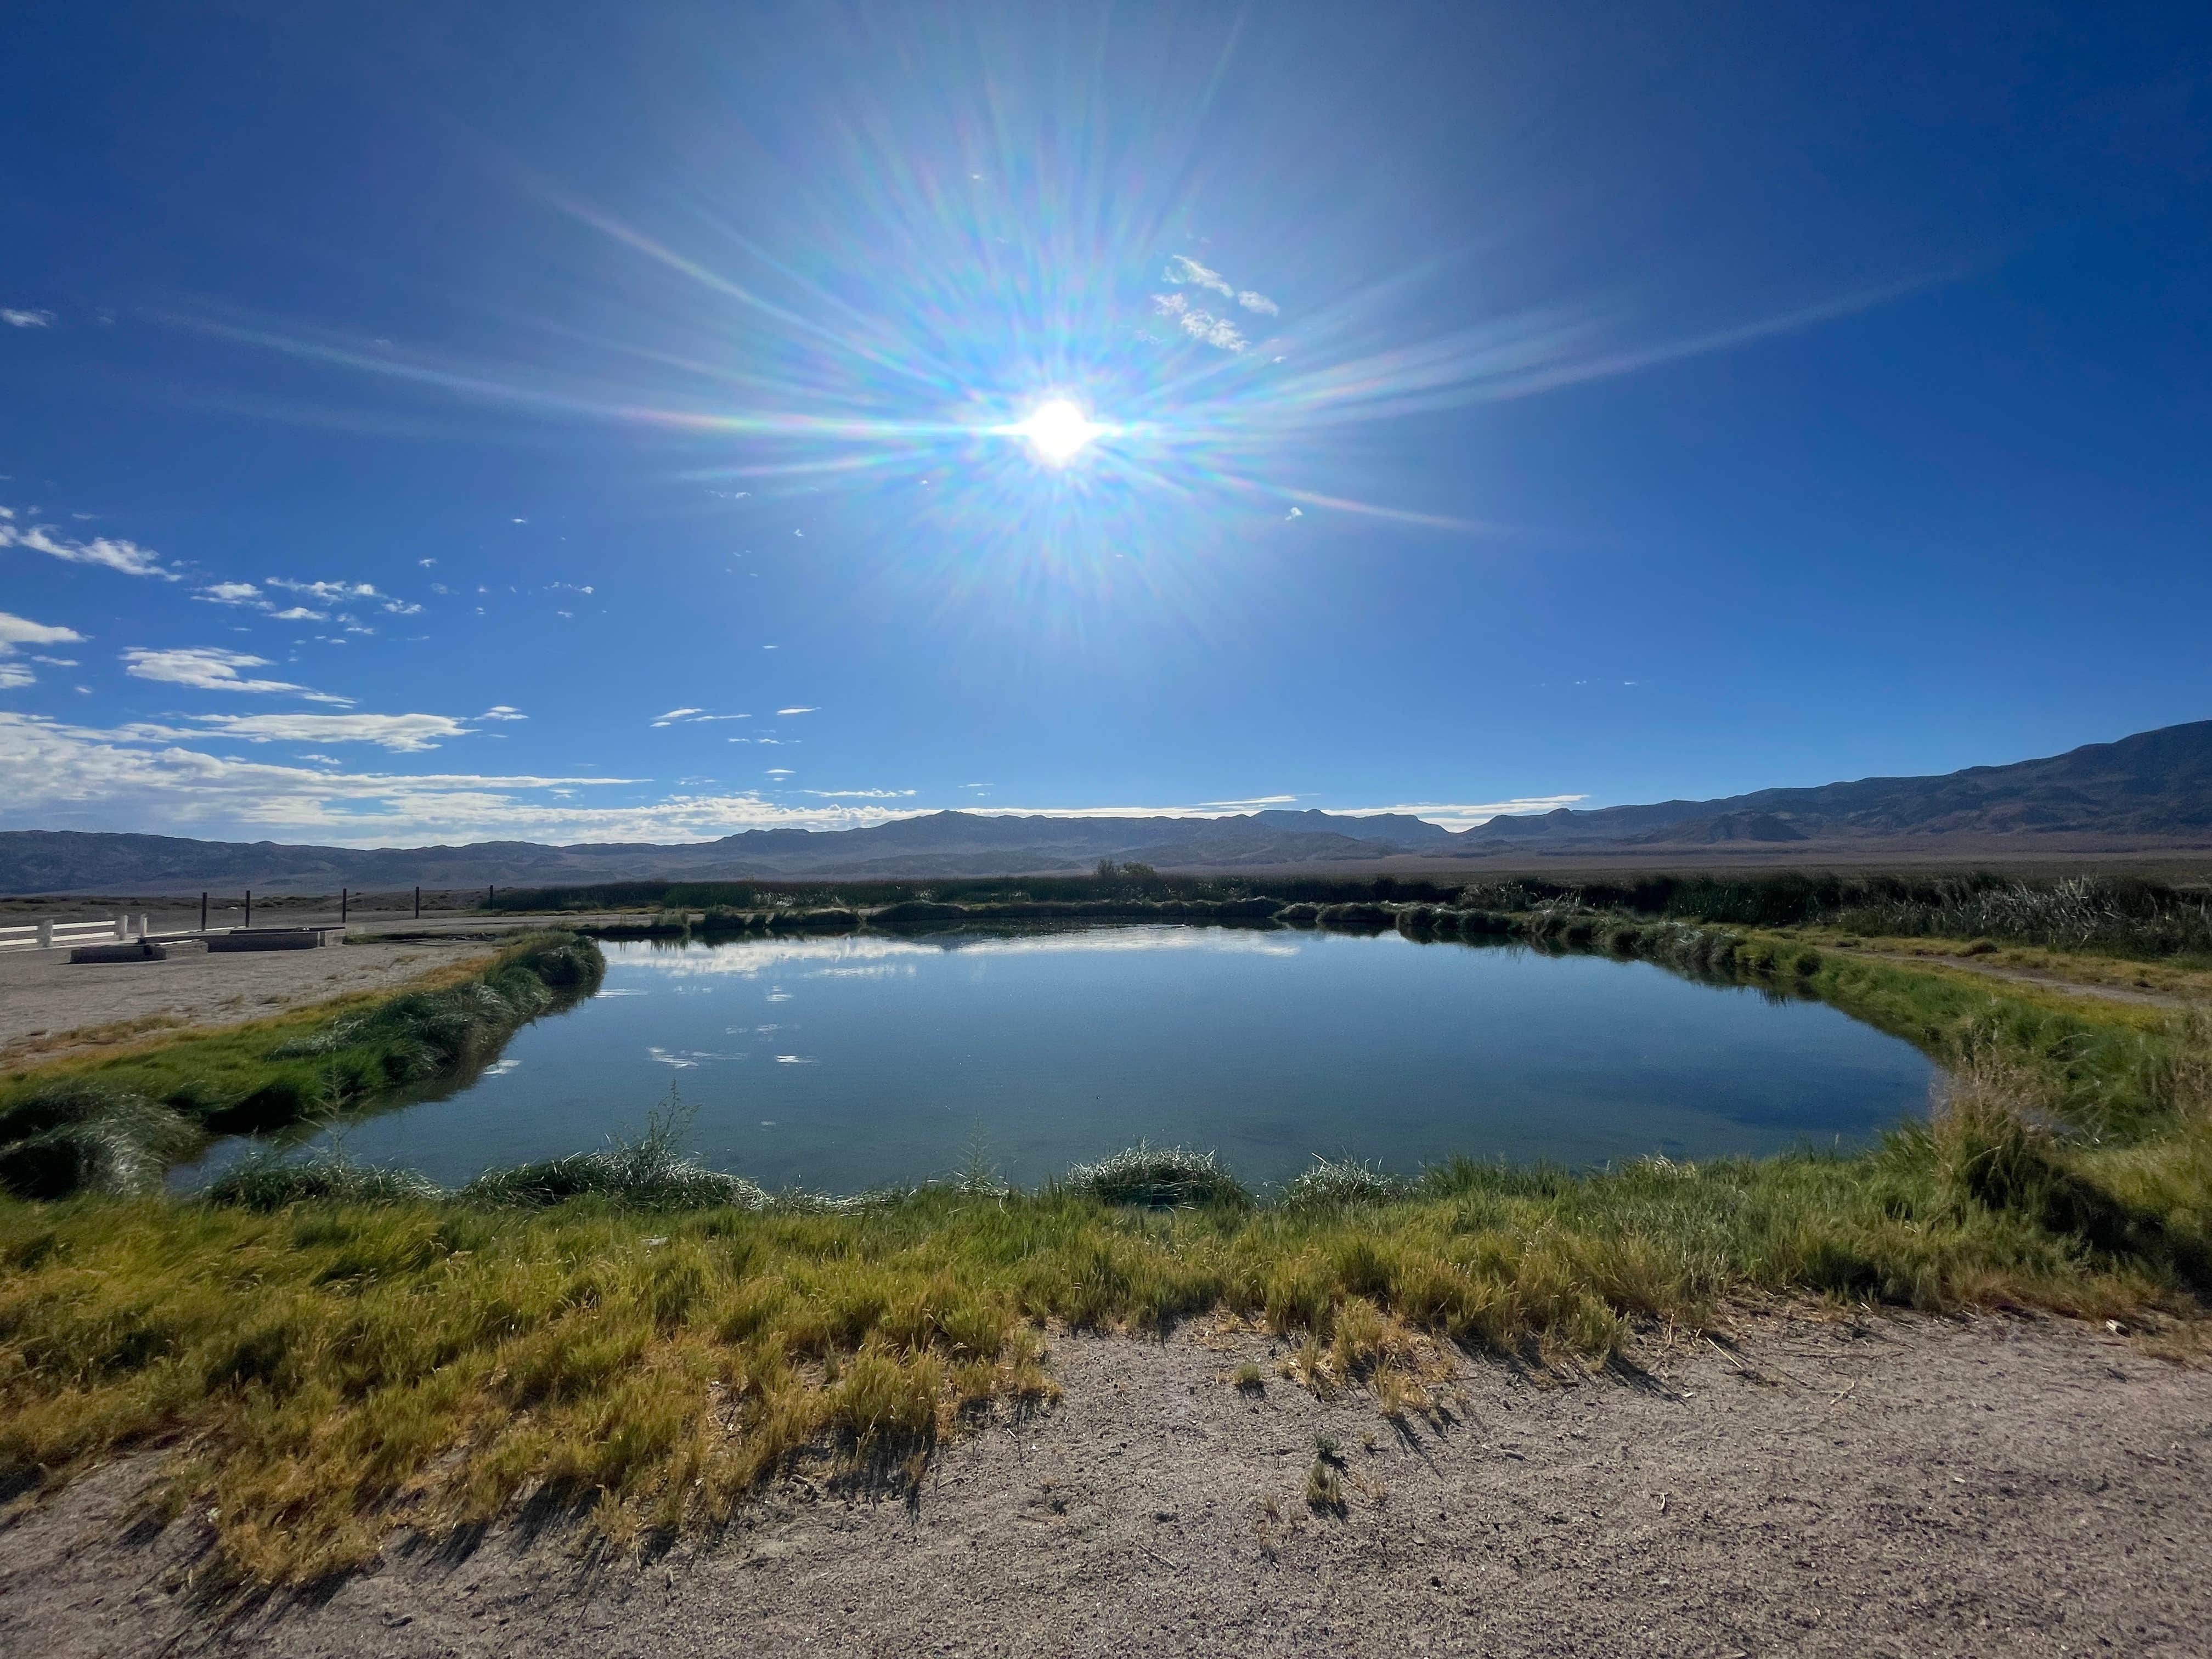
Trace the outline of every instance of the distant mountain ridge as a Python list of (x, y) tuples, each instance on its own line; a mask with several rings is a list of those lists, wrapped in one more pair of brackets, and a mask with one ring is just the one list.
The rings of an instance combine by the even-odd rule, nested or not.
[(1547, 847), (1691, 846), (1719, 842), (1841, 842), (1924, 840), (1944, 836), (2063, 836), (2162, 842), (2212, 837), (2212, 720), (2162, 728), (2050, 757), (1927, 777), (1878, 777), (1807, 788), (1775, 788), (1730, 798), (1579, 811), (1564, 808), (1535, 817), (1496, 817), (1464, 833), (1462, 851), (1539, 844)]
[(278, 891), (573, 884), (659, 878), (705, 879), (1021, 875), (1088, 869), (1103, 857), (1167, 868), (1261, 871), (1302, 866), (1493, 859), (1516, 853), (1706, 853), (1716, 848), (1941, 853), (1946, 846), (2046, 845), (2074, 851), (2212, 846), (2212, 720), (2171, 726), (2045, 758), (1928, 777), (1875, 778), (1716, 799), (1496, 817), (1459, 833), (1410, 815), (1272, 810), (1222, 817), (1001, 816), (948, 811), (848, 830), (763, 830), (687, 844), (494, 842), (410, 848), (360, 849), (82, 831), (0, 831), (0, 893), (150, 893), (229, 885)]

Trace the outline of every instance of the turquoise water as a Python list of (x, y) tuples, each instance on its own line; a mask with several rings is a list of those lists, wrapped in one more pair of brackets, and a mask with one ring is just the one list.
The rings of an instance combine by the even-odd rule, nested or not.
[(587, 1149), (632, 1133), (672, 1086), (696, 1111), (690, 1139), (702, 1161), (763, 1182), (841, 1191), (945, 1175), (979, 1147), (1006, 1177), (1024, 1185), (1140, 1140), (1213, 1148), (1249, 1183), (1285, 1180), (1319, 1155), (1364, 1157), (1404, 1173), (1449, 1154), (1584, 1165), (1655, 1153), (1680, 1160), (1867, 1141), (1883, 1126), (1926, 1107), (1932, 1066), (1919, 1052), (1819, 1002), (1692, 981), (1646, 963), (1528, 950), (1304, 932), (1146, 926), (1033, 933), (611, 945), (599, 994), (519, 1032), (496, 1063), (448, 1095), (358, 1120), (343, 1132), (348, 1152), (459, 1184), (486, 1168)]

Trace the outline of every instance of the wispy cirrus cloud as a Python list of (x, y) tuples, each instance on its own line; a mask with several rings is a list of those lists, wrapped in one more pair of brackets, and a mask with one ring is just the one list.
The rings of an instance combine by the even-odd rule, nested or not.
[(1233, 353), (1243, 353), (1250, 343), (1233, 322), (1190, 303), (1186, 296), (1179, 294), (1155, 295), (1152, 301), (1157, 313), (1174, 323), (1187, 336), (1200, 342)]
[[(1152, 296), (1155, 312), (1193, 340), (1237, 355), (1246, 351), (1251, 343), (1237, 323), (1219, 311), (1194, 301), (1184, 293), (1165, 293)], [(1270, 317), (1279, 314), (1280, 307), (1273, 299), (1255, 289), (1237, 289), (1224, 275), (1185, 255), (1173, 255), (1168, 261), (1162, 279), (1171, 284), (1215, 295), (1252, 313)]]
[(305, 596), (321, 604), (336, 605), (364, 601), (386, 598), (373, 584), (364, 582), (352, 583), (270, 577), (265, 579), (268, 586)]
[(239, 671), (272, 665), (267, 659), (216, 647), (128, 648), (121, 653), (127, 674), (138, 678), (195, 689), (266, 695), (291, 693), (312, 701), (348, 706), (353, 700), (312, 690), (293, 683), (248, 677)]
[(472, 728), (453, 717), (425, 714), (383, 714), (358, 713), (342, 714), (289, 714), (194, 715), (197, 729), (180, 729), (139, 723), (120, 728), (118, 733), (134, 740), (232, 738), (255, 743), (289, 742), (322, 744), (364, 743), (397, 752), (422, 752), (436, 748), (441, 741), (470, 735)]
[(1193, 286), (1216, 293), (1225, 298), (1233, 297), (1236, 290), (1221, 274), (1184, 255), (1174, 255), (1170, 258), (1162, 278), (1171, 283)]
[(45, 328), (52, 326), (56, 319), (54, 312), (40, 308), (0, 307), (0, 324), (16, 328)]
[[(753, 716), (744, 713), (712, 713), (700, 708), (683, 708), (667, 711), (653, 719), (649, 724), (655, 728), (678, 724), (700, 724), (749, 720)], [(733, 742), (748, 741), (742, 738), (732, 738)], [(786, 712), (813, 712), (808, 710)]]
[(57, 532), (52, 526), (41, 524), (19, 525), (15, 510), (0, 506), (0, 548), (18, 547), (68, 562), (103, 567), (127, 575), (152, 577), (172, 581), (182, 580), (179, 574), (166, 568), (156, 553), (127, 539), (100, 537), (87, 540), (76, 539)]
[[(261, 587), (250, 581), (220, 581), (203, 587), (192, 596), (197, 601), (256, 611), (280, 621), (329, 621), (331, 612), (295, 604), (283, 606)], [(376, 601), (384, 613), (398, 616), (421, 615), (422, 605), (386, 595), (368, 583), (307, 582), (271, 578), (268, 586), (309, 597), (327, 606), (366, 601)], [(343, 616), (339, 619), (358, 632), (373, 632)]]

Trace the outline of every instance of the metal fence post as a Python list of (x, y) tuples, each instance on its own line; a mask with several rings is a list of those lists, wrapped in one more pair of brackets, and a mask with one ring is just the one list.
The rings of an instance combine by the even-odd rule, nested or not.
[(414, 919), (419, 919), (421, 915), (421, 889), (418, 884), (414, 890)]
[(341, 924), (345, 924), (348, 919), (349, 905), (349, 890), (342, 888), (341, 902)]
[(250, 930), (252, 927), (252, 901), (250, 890), (246, 890), (244, 896), (244, 927)]

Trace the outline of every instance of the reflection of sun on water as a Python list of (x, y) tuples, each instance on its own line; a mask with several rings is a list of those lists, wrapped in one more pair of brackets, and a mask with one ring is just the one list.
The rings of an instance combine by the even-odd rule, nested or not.
[(1066, 399), (1053, 399), (1042, 404), (1012, 430), (1030, 442), (1040, 459), (1054, 467), (1066, 465), (1099, 431), (1076, 404)]

